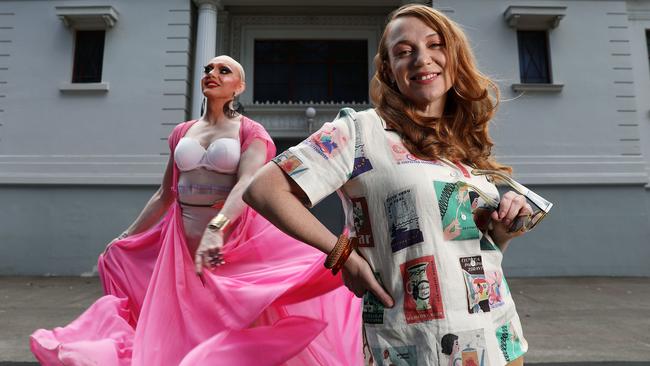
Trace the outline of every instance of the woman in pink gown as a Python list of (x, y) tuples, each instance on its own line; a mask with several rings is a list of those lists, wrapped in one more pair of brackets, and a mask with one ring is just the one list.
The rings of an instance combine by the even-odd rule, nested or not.
[[(201, 119), (182, 123), (175, 127), (169, 138), (171, 154), (161, 186), (132, 225), (109, 245), (99, 258), (98, 267), (105, 294), (78, 318), (65, 327), (33, 332), (30, 341), (31, 350), (42, 365), (359, 365), (362, 361), (360, 331), (360, 302), (342, 284), (340, 276), (334, 277), (322, 266), (324, 254), (284, 234), (246, 205), (241, 198), (253, 174), (275, 155), (275, 148), (268, 133), (257, 123), (243, 116), (232, 108), (232, 100), (244, 90), (244, 72), (240, 64), (226, 55), (210, 60), (201, 83), (206, 100), (206, 111)], [(224, 231), (205, 229), (209, 221), (220, 212), (232, 221)]]

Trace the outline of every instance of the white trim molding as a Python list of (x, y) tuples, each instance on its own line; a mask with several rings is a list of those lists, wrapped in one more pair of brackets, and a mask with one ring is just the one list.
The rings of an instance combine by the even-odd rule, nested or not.
[(56, 6), (56, 14), (62, 21), (66, 27), (77, 30), (99, 30), (111, 28), (114, 26), (118, 19), (118, 13), (113, 6)]
[(613, 155), (597, 156), (559, 156), (545, 155), (543, 156), (497, 156), (497, 161), (513, 167), (513, 177), (524, 184), (539, 185), (576, 185), (580, 184), (599, 185), (613, 185), (620, 184), (645, 185), (650, 181), (643, 156), (617, 156)]
[(518, 92), (561, 92), (563, 88), (564, 84), (555, 84), (533, 83), (522, 83), (518, 84), (512, 84), (511, 87), (513, 91)]
[[(161, 155), (0, 155), (0, 184), (67, 184), (90, 185), (156, 185), (160, 184), (168, 157)], [(622, 184), (648, 186), (649, 178), (643, 156), (496, 156), (499, 162), (512, 166), (514, 170), (514, 178), (526, 185), (615, 185)], [(312, 128), (317, 129), (334, 114), (338, 107), (327, 108), (315, 106), (319, 112)], [(283, 133), (275, 134), (274, 138), (305, 138), (308, 129), (304, 124), (300, 130), (292, 130), (293, 126), (287, 126)], [(275, 113), (286, 122), (287, 108), (281, 111), (273, 110), (251, 111), (251, 114), (264, 113)], [(294, 106), (293, 114), (305, 121), (305, 106)], [(264, 125), (276, 123), (270, 120)], [(281, 126), (274, 126), (277, 132)]]
[(69, 184), (92, 185), (155, 185), (160, 184), (165, 167), (167, 157), (160, 155), (0, 155), (0, 184)]
[(511, 5), (504, 11), (503, 15), (504, 19), (509, 26), (516, 29), (527, 30), (545, 30), (555, 28), (559, 25), (560, 21), (566, 14), (566, 6), (523, 6)]
[(89, 83), (74, 83), (64, 82), (59, 85), (59, 90), (64, 93), (69, 92), (108, 92), (109, 88), (109, 82)]

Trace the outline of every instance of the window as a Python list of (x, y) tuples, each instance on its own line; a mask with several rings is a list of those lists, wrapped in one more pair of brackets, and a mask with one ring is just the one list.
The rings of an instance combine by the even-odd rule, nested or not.
[(102, 82), (103, 57), (106, 31), (112, 28), (118, 20), (118, 12), (113, 6), (91, 5), (76, 5), (72, 6), (56, 6), (56, 14), (65, 26), (69, 28), (74, 39), (74, 45), (72, 61), (73, 61), (71, 82), (62, 82), (59, 88), (61, 92), (107, 92), (109, 88), (109, 82)]
[(523, 31), (519, 30), (517, 34), (519, 57), (520, 75), (521, 83), (543, 83), (547, 84), (551, 82), (549, 63), (548, 40), (548, 36), (546, 31)]
[(256, 38), (254, 48), (254, 87), (253, 98), (255, 102), (320, 102), (364, 102), (368, 100), (368, 40), (262, 40)]
[(567, 6), (525, 5), (510, 5), (502, 15), (508, 26), (516, 30), (520, 71), (520, 83), (511, 85), (514, 92), (560, 92), (563, 88), (563, 84), (553, 82), (552, 64), (550, 58), (550, 44), (549, 37), (553, 29), (557, 28), (566, 14)]
[(93, 31), (76, 31), (76, 35), (72, 83), (97, 83), (101, 82), (102, 76), (103, 54), (104, 50), (105, 30), (97, 30)]

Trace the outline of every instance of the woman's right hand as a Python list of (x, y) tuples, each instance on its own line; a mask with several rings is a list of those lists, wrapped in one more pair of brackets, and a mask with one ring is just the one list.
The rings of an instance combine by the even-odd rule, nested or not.
[(116, 242), (125, 238), (129, 236), (128, 235), (125, 231), (117, 237), (110, 241), (106, 246), (103, 252), (102, 251), (102, 255), (106, 253), (109, 247)]
[(370, 291), (382, 302), (385, 307), (392, 308), (394, 305), (394, 301), (377, 280), (368, 262), (360, 255), (356, 251), (352, 251), (348, 259), (345, 263), (342, 270), (343, 279), (345, 286), (359, 298), (363, 297), (366, 291)]

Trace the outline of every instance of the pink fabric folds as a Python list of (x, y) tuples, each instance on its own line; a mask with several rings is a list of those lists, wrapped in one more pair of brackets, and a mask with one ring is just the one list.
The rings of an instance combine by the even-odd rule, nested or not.
[[(340, 276), (334, 277), (322, 266), (324, 255), (316, 250), (285, 235), (249, 207), (233, 225), (234, 229), (224, 247), (225, 264), (211, 271), (204, 270), (201, 279), (194, 272), (193, 261), (186, 247), (180, 206), (175, 202), (160, 223), (148, 231), (114, 243), (99, 259), (98, 268), (106, 295), (98, 300), (77, 319), (65, 327), (52, 330), (39, 330), (32, 334), (30, 345), (33, 353), (43, 365), (300, 365), (362, 365), (361, 326), (361, 303), (342, 284)], [(255, 139), (267, 141), (268, 159), (273, 155), (274, 149), (269, 136), (256, 122), (243, 118), (240, 139), (243, 151)], [(193, 122), (178, 125), (170, 137), (171, 150)], [(174, 188), (179, 174), (175, 167)]]

